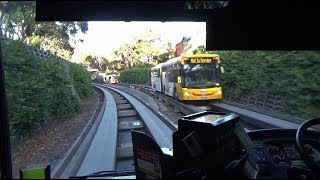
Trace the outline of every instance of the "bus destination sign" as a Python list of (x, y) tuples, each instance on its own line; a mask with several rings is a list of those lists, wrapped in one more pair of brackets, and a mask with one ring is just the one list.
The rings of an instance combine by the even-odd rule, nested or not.
[(190, 58), (190, 63), (193, 64), (200, 63), (201, 64), (212, 63), (212, 59), (210, 58)]

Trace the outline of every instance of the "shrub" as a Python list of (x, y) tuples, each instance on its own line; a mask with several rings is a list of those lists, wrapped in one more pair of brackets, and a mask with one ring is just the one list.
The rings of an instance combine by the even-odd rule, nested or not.
[(150, 77), (151, 70), (149, 67), (147, 68), (136, 68), (123, 71), (120, 72), (120, 74), (119, 78), (121, 83), (139, 84), (146, 84), (149, 80), (150, 82), (151, 75)]
[(225, 99), (231, 96), (239, 96), (252, 93), (259, 94), (262, 96), (271, 95), (281, 97), (284, 101), (284, 113), (298, 116), (302, 118), (309, 118), (319, 116), (320, 114), (319, 108), (320, 104), (320, 53), (311, 51), (221, 51), (219, 52), (214, 52), (221, 56), (221, 62), (225, 69), (225, 74), (222, 74), (222, 82)]
[(38, 57), (32, 54), (25, 45), (20, 42), (7, 40), (2, 42), (3, 46), (2, 45), (3, 54), (6, 92), (8, 111), (8, 115), (11, 135), (20, 136), (26, 136), (30, 134), (41, 127), (42, 123), (53, 117), (72, 117), (79, 109), (79, 103), (77, 98), (71, 91), (70, 83), (71, 79), (66, 72), (64, 66), (57, 61), (59, 60), (53, 58), (46, 60)]
[(87, 98), (91, 96), (93, 92), (93, 87), (91, 83), (91, 80), (90, 75), (85, 69), (82, 65), (78, 64), (72, 64), (70, 68), (70, 69), (74, 83), (76, 90), (79, 95), (80, 98)]

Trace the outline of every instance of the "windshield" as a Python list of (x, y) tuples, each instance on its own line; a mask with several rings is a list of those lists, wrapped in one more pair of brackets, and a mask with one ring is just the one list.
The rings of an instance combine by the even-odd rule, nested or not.
[[(4, 77), (0, 79), (4, 86), (5, 101), (8, 121), (8, 135), (0, 138), (9, 138), (13, 174), (13, 178), (19, 179), (21, 169), (51, 166), (51, 173), (57, 178), (68, 178), (61, 172), (77, 174), (76, 168), (71, 170), (64, 167), (70, 162), (77, 161), (75, 167), (82, 163), (87, 174), (103, 171), (105, 174), (119, 172), (132, 174), (134, 166), (130, 130), (134, 127), (141, 128), (147, 126), (137, 111), (151, 109), (168, 122), (164, 123), (178, 128), (178, 120), (189, 113), (182, 108), (191, 104), (200, 110), (209, 109), (220, 103), (224, 106), (214, 110), (238, 113), (234, 110), (241, 108), (250, 113), (245, 123), (246, 130), (254, 130), (273, 127), (277, 127), (282, 129), (295, 127), (308, 119), (320, 116), (320, 55), (319, 51), (237, 50), (208, 51), (206, 41), (209, 37), (207, 32), (212, 24), (199, 21), (111, 21), (75, 21), (36, 21), (36, 1), (0, 1), (0, 16), (1, 60)], [(104, 168), (105, 162), (101, 166), (92, 159), (86, 161), (74, 160), (71, 154), (79, 151), (83, 160), (88, 148), (98, 160), (110, 153), (103, 151), (105, 147), (116, 149), (116, 160), (118, 164), (110, 171)], [(221, 64), (209, 64), (209, 61), (198, 64), (174, 64), (166, 70), (160, 68), (167, 60), (182, 57), (221, 57)], [(108, 86), (126, 90), (127, 94), (134, 96), (149, 108), (135, 107), (125, 98), (106, 88)], [(213, 4), (223, 7), (229, 3), (220, 1), (199, 6), (200, 1), (196, 3), (188, 3), (188, 9), (211, 9)], [(162, 137), (172, 137), (172, 132), (168, 133), (161, 132), (159, 136), (153, 136), (158, 141), (170, 141)], [(115, 116), (117, 124), (107, 128), (103, 127), (109, 118)], [(90, 140), (90, 132), (105, 139), (103, 143), (98, 140), (92, 144)], [(164, 125), (155, 128), (143, 129), (150, 134), (157, 130), (165, 130)], [(116, 131), (110, 138), (104, 135), (112, 130)], [(150, 168), (150, 163), (142, 159), (146, 169)], [(274, 125), (265, 123), (276, 117)], [(199, 101), (205, 101), (205, 106), (197, 106)], [(259, 117), (270, 118), (262, 122)], [(88, 146), (79, 146), (83, 142), (87, 142)], [(123, 3), (116, 12), (120, 14)], [(111, 138), (117, 143), (111, 146)], [(157, 66), (156, 70), (151, 73), (151, 68)], [(102, 8), (102, 14), (109, 12)], [(1, 120), (6, 116), (1, 112)], [(0, 156), (0, 161), (2, 166), (4, 161)], [(164, 14), (173, 15), (163, 10)], [(225, 67), (225, 74), (220, 70)], [(127, 119), (133, 120), (130, 124)], [(239, 30), (245, 31), (244, 27)], [(108, 107), (112, 103), (112, 108)]]
[(184, 86), (184, 87), (205, 88), (213, 87), (218, 86), (220, 85), (219, 74), (219, 65), (213, 64), (185, 64), (184, 63), (183, 68)]

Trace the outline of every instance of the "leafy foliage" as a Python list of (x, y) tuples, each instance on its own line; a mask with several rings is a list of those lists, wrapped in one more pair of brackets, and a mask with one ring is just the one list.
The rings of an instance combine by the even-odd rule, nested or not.
[[(59, 63), (56, 59), (52, 58), (48, 60), (47, 65), (48, 68), (47, 71), (49, 74), (45, 77), (49, 80), (48, 83), (48, 88), (52, 90), (47, 90), (47, 93), (51, 93), (53, 96), (51, 102), (52, 100), (53, 105), (51, 106), (52, 112), (56, 119), (61, 117), (64, 118), (69, 118), (73, 116), (79, 109), (79, 103), (77, 98), (76, 95), (72, 95), (72, 93), (71, 89), (69, 85), (70, 81), (71, 81), (70, 78), (65, 71), (65, 70), (64, 66)], [(37, 73), (41, 73), (41, 70), (40, 72)]]
[(78, 94), (83, 97), (88, 97), (90, 94), (90, 88), (88, 88), (89, 81), (83, 70), (75, 65), (72, 65), (72, 72), (74, 83), (78, 92), (75, 94), (72, 93), (70, 86), (71, 77), (67, 75), (67, 71), (63, 65), (59, 63), (57, 59), (52, 58), (47, 60), (40, 58), (32, 54), (22, 42), (3, 40), (2, 43), (4, 63), (6, 89), (8, 109), (8, 114), (10, 125), (10, 131), (12, 135), (21, 136), (23, 137), (32, 133), (39, 128), (40, 128), (43, 123), (52, 118), (65, 118), (72, 117), (79, 109), (79, 100), (76, 95)]
[(150, 81), (150, 68), (133, 68), (135, 69), (131, 69), (123, 71), (120, 72), (120, 77), (119, 75), (120, 82), (124, 83), (137, 84), (144, 84)]
[(222, 64), (225, 68), (225, 74), (222, 75), (222, 83), (225, 97), (236, 96), (253, 93), (266, 97), (270, 95), (278, 97), (283, 100), (285, 111), (284, 113), (298, 116), (302, 118), (308, 118), (320, 116), (319, 105), (320, 107), (320, 70), (320, 52), (306, 51), (220, 51), (218, 52), (212, 52), (220, 55), (222, 60)]
[(193, 54), (202, 54), (206, 52), (205, 46), (203, 44), (202, 46), (198, 46), (193, 52)]
[(12, 39), (19, 40), (25, 43), (33, 45), (48, 50), (52, 53), (65, 58), (70, 59), (74, 49), (70, 43), (71, 39), (74, 44), (82, 41), (82, 40), (75, 38), (75, 34), (80, 31), (84, 33), (88, 30), (88, 26), (87, 22), (35, 22), (36, 8), (36, 1), (4, 1), (0, 3), (0, 21), (1, 33), (3, 28), (3, 34), (4, 36)]
[(47, 89), (51, 90), (48, 85), (49, 81), (46, 77), (47, 71), (40, 72), (47, 69), (45, 63), (42, 63), (40, 59), (35, 58), (25, 49), (23, 45), (19, 43), (11, 44), (7, 47), (5, 46), (3, 50), (4, 54), (5, 82), (7, 95), (8, 113), (10, 124), (11, 134), (23, 135), (29, 133), (29, 130), (38, 128), (46, 119), (48, 119), (51, 113), (50, 107), (53, 105), (52, 101), (52, 94), (47, 92)]
[(157, 63), (162, 61), (163, 59), (167, 59), (174, 54), (173, 48), (171, 48), (172, 44), (167, 42), (162, 42), (160, 33), (151, 30), (145, 29), (144, 34), (135, 36), (134, 38), (134, 42), (121, 44), (119, 48), (114, 51), (112, 60), (109, 66), (113, 67), (107, 69), (114, 69), (118, 70), (136, 67), (144, 67), (157, 64)]
[(196, 54), (203, 53), (212, 53), (219, 54), (222, 60), (222, 64), (225, 68), (226, 72), (222, 76), (222, 81), (225, 98), (238, 97), (245, 95), (256, 94), (263, 98), (274, 97), (282, 101), (284, 108), (283, 113), (297, 116), (303, 118), (310, 118), (320, 116), (319, 106), (320, 104), (320, 71), (318, 70), (320, 67), (320, 52), (308, 51), (216, 51), (206, 52), (204, 46), (200, 46), (192, 53)]
[(71, 73), (75, 84), (76, 90), (78, 93), (81, 99), (90, 97), (91, 96), (93, 92), (93, 88), (91, 84), (90, 74), (84, 69), (82, 65), (78, 64), (72, 64), (71, 67)]

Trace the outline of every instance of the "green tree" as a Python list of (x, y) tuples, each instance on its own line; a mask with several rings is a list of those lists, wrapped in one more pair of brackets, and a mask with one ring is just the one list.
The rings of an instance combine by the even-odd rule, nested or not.
[(87, 55), (81, 62), (82, 64), (86, 64), (87, 65), (92, 69), (99, 69), (99, 66), (98, 57), (94, 55)]
[(71, 70), (72, 78), (74, 82), (76, 90), (79, 95), (79, 96), (81, 99), (90, 97), (91, 94), (92, 96), (93, 90), (93, 86), (92, 88), (90, 74), (79, 64), (72, 64), (70, 70)]
[(25, 43), (40, 47), (66, 59), (70, 59), (73, 53), (74, 49), (69, 42), (71, 40), (74, 44), (83, 41), (75, 38), (75, 34), (80, 31), (84, 33), (88, 30), (88, 26), (87, 22), (35, 22), (35, 15), (36, 5), (35, 1), (2, 1), (0, 4), (0, 25), (2, 33), (5, 37), (21, 41)]
[(196, 48), (193, 52), (193, 54), (201, 54), (206, 53), (206, 49), (204, 45), (200, 45), (202, 46), (198, 46), (197, 49)]
[(135, 68), (126, 70), (120, 72), (120, 77), (119, 75), (120, 80), (122, 83), (139, 84), (145, 84), (149, 82), (150, 80), (150, 76), (151, 72), (150, 68)]
[(81, 42), (83, 40), (75, 39), (75, 35), (78, 31), (85, 32), (88, 30), (87, 22), (47, 22), (45, 23), (36, 23), (34, 26), (34, 30), (31, 37), (31, 44), (44, 49), (48, 50), (56, 55), (61, 56), (67, 59), (71, 59), (74, 49), (69, 42), (71, 38), (74, 44)]
[(283, 113), (297, 116), (303, 118), (310, 118), (319, 116), (320, 95), (320, 86), (318, 82), (320, 82), (320, 70), (319, 72), (320, 65), (319, 61), (320, 57), (320, 53), (311, 51), (213, 51), (209, 53), (219, 54), (221, 58), (221, 62), (225, 68), (225, 73), (221, 75), (224, 94), (224, 98), (236, 97), (240, 97), (243, 95), (255, 94), (261, 97), (273, 101), (270, 97), (274, 97), (283, 103)]
[(175, 57), (175, 50), (176, 49), (172, 48), (172, 44), (169, 42), (165, 44), (164, 47), (166, 50), (166, 51), (160, 54), (156, 57), (156, 62), (155, 60), (152, 64), (153, 66), (159, 63), (161, 63), (167, 61), (167, 60), (172, 58)]
[(66, 71), (64, 66), (56, 59), (52, 58), (45, 60), (32, 54), (28, 48), (22, 42), (5, 39), (2, 44), (4, 64), (4, 71), (6, 79), (6, 87), (8, 107), (8, 116), (10, 124), (10, 131), (12, 135), (23, 136), (27, 135), (40, 128), (43, 123), (52, 118), (67, 117), (73, 116), (79, 109), (79, 104), (78, 99), (75, 94), (73, 94), (69, 84), (72, 80)]
[(164, 43), (161, 41), (161, 37), (159, 33), (151, 30), (146, 29), (144, 33), (145, 34), (135, 36), (134, 38), (134, 42), (132, 43), (125, 43), (121, 45), (118, 49), (114, 50), (113, 54), (114, 56), (114, 60), (119, 61), (121, 61), (119, 63), (126, 68), (139, 67), (146, 67), (151, 65), (158, 61), (160, 55), (164, 53), (160, 52), (166, 47), (164, 46), (168, 46), (168, 43)]
[(98, 59), (99, 66), (99, 70), (104, 72), (105, 70), (106, 72), (107, 67), (109, 64), (110, 63), (109, 60), (108, 60), (104, 57), (102, 57)]

